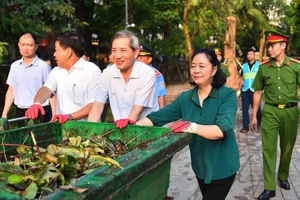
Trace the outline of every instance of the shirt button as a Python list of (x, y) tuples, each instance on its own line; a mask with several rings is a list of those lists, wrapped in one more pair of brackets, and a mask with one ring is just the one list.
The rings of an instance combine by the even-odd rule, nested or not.
[(277, 78), (280, 80), (280, 77)]
[(277, 88), (280, 89), (280, 87)]
[(281, 98), (281, 96), (278, 97)]
[(281, 68), (278, 68), (278, 72), (280, 69)]

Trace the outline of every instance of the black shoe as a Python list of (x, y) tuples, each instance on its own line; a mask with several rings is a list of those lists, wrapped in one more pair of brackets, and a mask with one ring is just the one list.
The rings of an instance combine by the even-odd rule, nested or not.
[(258, 195), (260, 196), (256, 199), (263, 200), (268, 200), (272, 197), (275, 197), (276, 194), (275, 191), (266, 190), (265, 189), (261, 195)]
[(284, 189), (286, 190), (290, 190), (290, 185), (288, 181), (289, 180), (278, 180), (279, 182), (279, 186)]

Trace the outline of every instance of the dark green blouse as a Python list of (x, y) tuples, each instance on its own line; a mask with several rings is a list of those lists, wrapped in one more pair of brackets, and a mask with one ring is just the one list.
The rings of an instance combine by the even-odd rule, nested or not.
[(182, 92), (179, 97), (170, 104), (163, 108), (155, 112), (150, 113), (147, 117), (151, 120), (154, 125), (159, 126), (175, 121), (182, 118), (183, 121), (188, 121), (203, 125), (216, 125), (221, 129), (224, 134), (224, 138), (219, 140), (209, 140), (197, 135), (193, 135), (193, 140), (190, 146), (192, 165), (193, 170), (198, 178), (204, 179), (206, 184), (212, 183), (211, 181), (228, 177), (237, 172), (240, 166), (238, 147), (236, 141), (234, 131), (235, 118), (237, 109), (237, 104), (236, 95), (233, 89), (223, 86), (220, 88), (215, 88), (213, 87), (208, 97), (203, 102), (203, 107), (200, 106), (198, 94), (198, 87), (188, 91)]

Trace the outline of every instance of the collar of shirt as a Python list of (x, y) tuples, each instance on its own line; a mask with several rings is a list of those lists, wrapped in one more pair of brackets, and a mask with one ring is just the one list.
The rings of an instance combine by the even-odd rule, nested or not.
[(68, 70), (67, 70), (61, 67), (57, 68), (63, 71), (65, 71), (65, 73), (69, 73), (73, 71), (75, 68), (78, 69), (82, 69), (84, 64), (84, 62), (89, 62), (87, 61), (86, 61), (82, 58), (81, 58)]
[[(140, 74), (139, 76), (139, 66), (137, 65), (141, 64), (145, 64), (140, 62), (136, 60), (135, 60), (131, 73), (129, 77), (130, 78), (139, 78)], [(113, 70), (112, 75), (113, 78), (119, 78), (123, 77), (121, 71), (115, 66), (117, 65), (113, 65), (111, 66)]]
[(31, 64), (30, 64), (27, 66), (25, 65), (24, 61), (24, 57), (21, 58), (23, 59), (21, 59), (19, 64), (22, 65), (24, 64), (26, 67), (29, 67), (33, 66), (38, 67), (38, 59), (37, 54), (34, 59)]
[[(290, 58), (289, 57), (285, 55), (284, 61), (283, 62), (279, 67), (283, 67), (284, 65), (289, 66), (290, 66)], [(270, 60), (271, 64), (271, 67), (278, 68), (278, 67), (275, 63), (275, 60), (273, 59)]]
[(251, 65), (249, 61), (248, 60), (248, 64), (250, 69), (251, 70), (253, 66), (256, 62), (256, 59)]
[[(196, 104), (200, 106), (199, 101), (198, 91), (198, 87), (199, 86), (195, 87), (190, 98), (192, 98), (190, 99), (196, 103)], [(218, 98), (218, 88), (214, 87), (213, 86), (208, 96), (214, 98)]]

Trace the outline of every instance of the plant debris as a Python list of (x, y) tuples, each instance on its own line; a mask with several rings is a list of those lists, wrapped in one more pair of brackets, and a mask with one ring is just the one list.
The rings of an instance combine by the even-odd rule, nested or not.
[[(0, 162), (0, 191), (2, 191), (17, 194), (24, 198), (29, 199), (40, 198), (44, 195), (50, 194), (57, 188), (72, 190), (79, 193), (85, 192), (89, 188), (77, 188), (69, 184), (73, 181), (73, 179), (92, 172), (96, 168), (106, 164), (113, 167), (123, 169), (122, 166), (114, 159), (121, 155), (126, 154), (128, 150), (122, 141), (112, 141), (104, 137), (92, 134), (90, 138), (83, 140), (80, 136), (74, 137), (64, 138), (62, 142), (57, 145), (51, 144), (45, 149), (37, 146), (35, 141), (34, 143), (34, 147), (22, 145), (16, 145), (18, 154), (12, 156), (5, 162)], [(13, 144), (3, 144), (0, 146), (9, 146)], [(32, 138), (34, 138), (33, 132), (31, 134)]]

